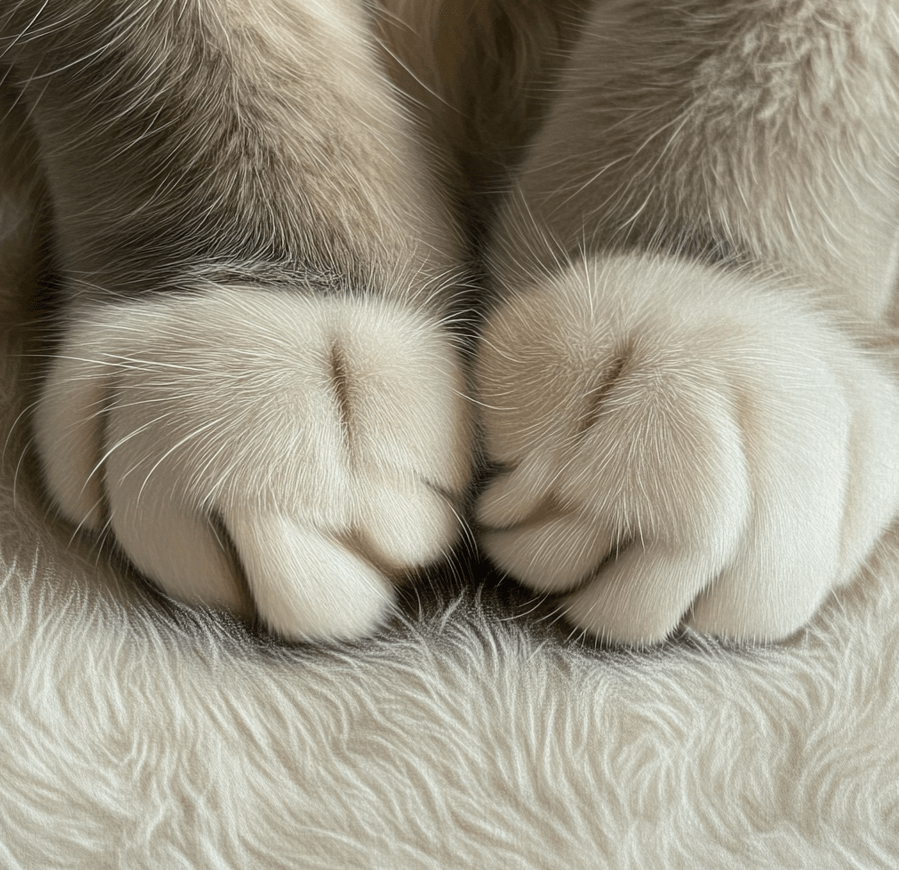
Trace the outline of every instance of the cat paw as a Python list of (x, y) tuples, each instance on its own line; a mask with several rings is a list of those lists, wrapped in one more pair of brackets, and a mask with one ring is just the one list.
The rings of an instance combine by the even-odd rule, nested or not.
[(133, 564), (174, 598), (257, 616), (270, 630), (288, 639), (349, 638), (369, 633), (391, 609), (395, 581), (448, 553), (460, 530), (456, 507), (469, 476), (469, 429), (461, 369), (449, 338), (431, 318), (377, 298), (339, 298), (260, 290), (219, 288), (202, 294), (102, 306), (75, 318), (53, 363), (35, 415), (35, 432), (47, 486), (61, 512), (75, 525), (98, 530), (107, 525)]
[(852, 578), (899, 506), (899, 399), (891, 377), (822, 314), (782, 289), (767, 289), (742, 276), (673, 260), (616, 257), (575, 265), (542, 286), (508, 298), (489, 317), (477, 359), (477, 397), (482, 408), (488, 458), (501, 469), (480, 498), (477, 513), (483, 547), (495, 564), (536, 591), (561, 594), (567, 620), (587, 633), (616, 643), (647, 644), (661, 641), (682, 623), (715, 635), (748, 641), (785, 638), (806, 623), (832, 589)]

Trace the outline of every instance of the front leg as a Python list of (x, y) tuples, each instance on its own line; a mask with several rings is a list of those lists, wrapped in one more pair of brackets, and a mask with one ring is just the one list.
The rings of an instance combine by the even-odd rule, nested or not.
[(565, 593), (562, 608), (576, 627), (615, 641), (651, 644), (683, 622), (713, 634), (746, 639), (781, 639), (805, 624), (831, 589), (854, 576), (899, 505), (899, 394), (890, 368), (865, 346), (864, 335), (887, 310), (895, 277), (898, 196), (895, 154), (882, 144), (895, 138), (899, 93), (892, 67), (899, 52), (896, 16), (887, 3), (662, 4), (635, 2), (597, 2), (544, 127), (536, 138), (502, 212), (492, 250), (492, 271), (500, 301), (489, 315), (478, 359), (478, 396), (483, 405), (488, 454), (503, 469), (482, 496), (478, 514), (485, 548), (498, 565), (537, 590)]
[(452, 276), (459, 271), (458, 233), (432, 181), (413, 131), (379, 70), (361, 3), (180, 1), (94, 3), (25, 0), (0, 13), (0, 32), (12, 82), (29, 102), (53, 201), (59, 255), (69, 295), (61, 315), (62, 339), (34, 418), (48, 489), (62, 513), (80, 528), (110, 527), (130, 560), (169, 593), (186, 601), (255, 612), (269, 628), (288, 638), (357, 636), (373, 629), (389, 610), (394, 581), (448, 553), (459, 531), (457, 504), (468, 479), (469, 434), (460, 363), (446, 323)]
[(733, 0), (672, 4), (649, 0), (598, 0), (558, 86), (556, 99), (520, 170), (501, 217), (492, 254), (493, 270), (502, 281), (517, 287), (575, 250), (648, 249), (748, 266), (781, 275), (814, 291), (818, 302), (872, 321), (879, 318), (892, 302), (899, 262), (899, 160), (892, 145), (899, 115), (899, 86), (895, 72), (899, 47), (899, 21), (889, 0), (843, 2), (775, 0), (759, 4)]

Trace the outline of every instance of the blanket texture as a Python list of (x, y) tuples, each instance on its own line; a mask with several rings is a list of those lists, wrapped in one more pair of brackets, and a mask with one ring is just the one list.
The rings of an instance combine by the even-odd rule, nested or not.
[(0, 868), (329, 868), (487, 868), (899, 868), (899, 534), (888, 534), (855, 584), (830, 600), (811, 626), (789, 642), (768, 648), (731, 647), (685, 634), (649, 654), (602, 650), (570, 638), (549, 607), (475, 569), (463, 577), (458, 570), (406, 594), (405, 611), (374, 640), (317, 648), (281, 645), (219, 615), (182, 608), (146, 588), (106, 553), (55, 519), (43, 496), (28, 442), (27, 405), (33, 398), (35, 348), (28, 326), (33, 284), (26, 233), (0, 208), (0, 444)]

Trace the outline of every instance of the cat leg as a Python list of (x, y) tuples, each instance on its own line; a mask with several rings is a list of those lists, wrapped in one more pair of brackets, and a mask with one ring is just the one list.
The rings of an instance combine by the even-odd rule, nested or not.
[(207, 3), (202, 0), (112, 4), (25, 1), (0, 14), (0, 37), (41, 142), (69, 299), (61, 317), (62, 337), (33, 420), (47, 486), (62, 514), (82, 528), (110, 528), (130, 561), (168, 593), (187, 602), (254, 612), (268, 628), (290, 639), (353, 637), (369, 632), (390, 612), (394, 583), (448, 553), (460, 532), (459, 503), (469, 475), (469, 425), (460, 360), (448, 324), (460, 254), (454, 221), (433, 185), (414, 134), (378, 66), (361, 4), (342, 2)]
[(478, 356), (477, 381), (489, 456), (500, 468), (477, 507), (484, 548), (498, 566), (537, 590), (564, 594), (561, 607), (575, 627), (608, 640), (639, 644), (660, 641), (683, 622), (715, 635), (763, 641), (786, 637), (807, 622), (833, 587), (852, 579), (899, 507), (899, 397), (894, 374), (862, 338), (890, 302), (897, 204), (894, 157), (881, 143), (895, 132), (899, 94), (889, 67), (899, 42), (896, 19), (886, 4), (772, 3), (763, 10), (737, 3), (675, 6), (636, 2), (600, 2), (593, 14), (498, 221), (490, 262), (498, 300), (488, 316)]

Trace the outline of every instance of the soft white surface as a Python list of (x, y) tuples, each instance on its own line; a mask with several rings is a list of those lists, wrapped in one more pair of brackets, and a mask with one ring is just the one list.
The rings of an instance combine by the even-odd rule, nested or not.
[[(899, 863), (899, 549), (894, 535), (880, 548), (873, 571), (829, 601), (810, 629), (788, 644), (756, 651), (681, 643), (651, 654), (611, 656), (565, 645), (535, 624), (489, 617), (467, 598), (433, 618), (393, 628), (372, 643), (322, 649), (268, 648), (229, 630), (226, 622), (165, 607), (139, 592), (52, 518), (37, 494), (31, 464), (19, 461), (28, 433), (20, 420), (3, 450), (0, 474), (0, 866), (7, 868), (489, 868), (895, 868)], [(20, 333), (2, 329), (0, 400), (4, 437), (23, 406)]]

